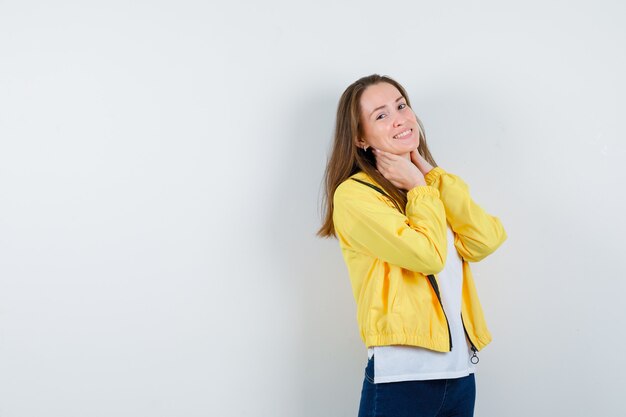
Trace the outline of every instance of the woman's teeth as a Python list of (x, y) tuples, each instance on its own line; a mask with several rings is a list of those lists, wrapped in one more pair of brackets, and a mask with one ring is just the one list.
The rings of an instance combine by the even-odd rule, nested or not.
[(400, 139), (404, 137), (405, 137), (410, 134), (412, 130), (410, 129), (406, 131), (399, 134), (395, 136), (394, 135), (394, 139)]

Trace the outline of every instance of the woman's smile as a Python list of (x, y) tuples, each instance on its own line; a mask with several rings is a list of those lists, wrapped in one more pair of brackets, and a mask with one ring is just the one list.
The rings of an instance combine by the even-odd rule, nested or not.
[(410, 139), (412, 136), (412, 129), (407, 129), (398, 134), (394, 136), (393, 135), (393, 139), (399, 140), (406, 139)]

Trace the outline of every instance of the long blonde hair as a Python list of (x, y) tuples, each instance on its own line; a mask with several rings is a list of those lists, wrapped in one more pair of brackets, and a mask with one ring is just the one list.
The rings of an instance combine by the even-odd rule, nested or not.
[[(369, 86), (383, 82), (388, 83), (396, 87), (405, 99), (408, 106), (411, 107), (410, 101), (405, 89), (397, 82), (388, 76), (373, 74), (359, 79), (346, 88), (341, 97), (338, 104), (332, 151), (327, 162), (324, 178), (325, 188), (322, 203), (324, 222), (316, 234), (321, 237), (336, 237), (333, 221), (333, 195), (338, 186), (352, 175), (360, 171), (364, 172), (380, 185), (398, 207), (405, 208), (407, 201), (406, 191), (395, 186), (376, 169), (375, 157), (371, 150), (366, 151), (356, 146), (356, 139), (363, 135), (360, 115), (361, 111), (360, 99), (363, 92)], [(418, 151), (433, 167), (437, 166), (427, 146), (424, 127), (420, 119), (416, 116), (420, 131), (420, 137)]]

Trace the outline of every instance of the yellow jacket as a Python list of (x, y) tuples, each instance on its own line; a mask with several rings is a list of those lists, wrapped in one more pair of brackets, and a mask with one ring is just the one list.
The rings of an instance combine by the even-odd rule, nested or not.
[(396, 209), (390, 198), (373, 188), (357, 181), (362, 181), (383, 189), (364, 172), (359, 172), (340, 184), (334, 194), (333, 222), (345, 262), (347, 266), (357, 307), (357, 318), (361, 336), (367, 347), (397, 344), (419, 346), (443, 352), (452, 350), (448, 322), (439, 297), (437, 274), (443, 269), (447, 254), (447, 221), (454, 232), (454, 245), (463, 259), (462, 318), (466, 333), (475, 350), (480, 350), (490, 342), (492, 338), (486, 324), (468, 261), (478, 262), (493, 252), (503, 243), (507, 236), (499, 219), (487, 213), (470, 198), (468, 186), (458, 177), (439, 167), (435, 167), (425, 177), (427, 185), (418, 186), (408, 191), (405, 215)]

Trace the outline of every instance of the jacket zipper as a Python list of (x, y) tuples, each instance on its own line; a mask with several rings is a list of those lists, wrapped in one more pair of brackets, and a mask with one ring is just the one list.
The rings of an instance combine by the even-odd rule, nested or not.
[(437, 282), (434, 275), (432, 274), (431, 274), (427, 276), (430, 283), (436, 295), (440, 305), (445, 318), (448, 331), (450, 351), (452, 351), (452, 340), (450, 328), (446, 313), (443, 307), (439, 290)]
[[(436, 295), (445, 317), (448, 331), (450, 348), (450, 351), (452, 351), (452, 341), (450, 329), (449, 324), (441, 299), (438, 286), (435, 278), (433, 274), (428, 275), (428, 279)], [(470, 362), (473, 364), (477, 364), (479, 362), (479, 358), (477, 355), (478, 350), (473, 342), (470, 337), (466, 329), (463, 318), (461, 313), (461, 319), (463, 326), (464, 331), (467, 338), (470, 343), (473, 354), (470, 358)]]
[(471, 364), (476, 364), (479, 362), (479, 358), (477, 355), (478, 350), (471, 339), (465, 327), (465, 326), (462, 314), (461, 313), (461, 318), (465, 334), (467, 338), (470, 343), (473, 354), (470, 359)]

